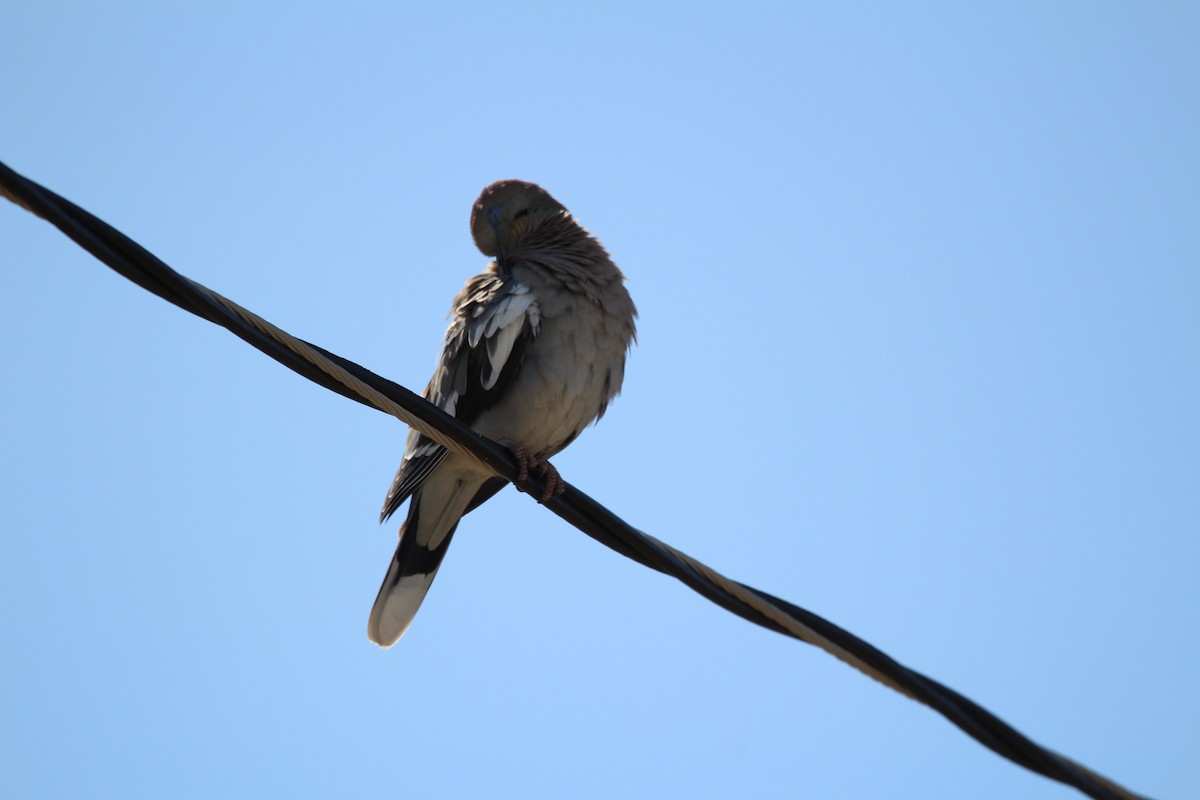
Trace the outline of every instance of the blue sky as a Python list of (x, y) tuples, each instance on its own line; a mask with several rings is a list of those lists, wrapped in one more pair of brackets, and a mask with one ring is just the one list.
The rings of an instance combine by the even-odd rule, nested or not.
[[(626, 273), (642, 319), (623, 394), (600, 424), (555, 461), (565, 477), (640, 527), (732, 576), (820, 613), (981, 703), (1037, 740), (1155, 798), (1200, 795), (1200, 696), (1195, 689), (1200, 517), (1200, 192), (1199, 13), (1188, 4), (758, 4), (735, 11), (713, 4), (340, 4), (8, 3), (0, 30), (0, 159), (124, 230), (177, 269), (292, 331), (417, 390), (428, 380), (454, 292), (485, 264), (468, 239), (469, 203), (495, 178), (540, 181), (604, 241)], [(395, 541), (374, 519), (403, 448), (404, 427), (301, 380), (220, 330), (167, 305), (110, 272), (45, 223), (6, 203), (0, 209), (0, 352), (2, 356), (0, 793), (7, 797), (882, 797), (1065, 798), (1079, 795), (1001, 760), (938, 717), (817, 651), (739, 621), (675, 583), (610, 553), (510, 489), (468, 518), (413, 629), (388, 653), (366, 641), (365, 620)]]

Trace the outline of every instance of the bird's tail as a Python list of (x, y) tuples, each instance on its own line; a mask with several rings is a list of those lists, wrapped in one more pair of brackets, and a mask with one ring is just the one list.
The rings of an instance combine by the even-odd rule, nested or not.
[(407, 518), (400, 531), (400, 541), (371, 611), (368, 626), (368, 637), (383, 648), (391, 647), (401, 638), (410, 625), (434, 579), (460, 519), (480, 485), (457, 480), (443, 486), (435, 474), (416, 492), (411, 500)]

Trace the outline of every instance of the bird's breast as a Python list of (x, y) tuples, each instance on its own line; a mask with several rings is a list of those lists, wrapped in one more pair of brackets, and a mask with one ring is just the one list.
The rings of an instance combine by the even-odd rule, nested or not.
[(525, 358), (503, 401), (481, 416), (472, 427), (492, 439), (506, 439), (523, 445), (534, 452), (549, 455), (561, 449), (598, 416), (621, 385), (628, 339), (607, 323), (601, 307), (590, 299), (561, 294), (538, 300), (542, 315), (539, 332), (526, 349)]

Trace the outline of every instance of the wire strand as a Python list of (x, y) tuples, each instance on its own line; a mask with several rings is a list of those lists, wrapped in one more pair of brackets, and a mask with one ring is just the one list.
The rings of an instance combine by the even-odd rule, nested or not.
[[(634, 528), (569, 483), (564, 494), (547, 500), (546, 507), (597, 541), (640, 564), (673, 577), (716, 604), (756, 624), (815, 646), (910, 699), (932, 708), (992, 751), (1037, 773), (1076, 788), (1096, 800), (1138, 800), (1140, 796), (1064, 756), (1043, 748), (980, 706), (938, 682), (908, 668), (861, 639), (807, 610), (731, 579), (661, 541)], [(341, 395), (391, 415), (453, 451), (473, 459), (535, 497), (541, 496), (545, 485), (533, 474), (518, 483), (517, 463), (507, 449), (483, 437), (412, 392), (348, 360), (291, 335), (225, 297), (176, 272), (124, 234), (70, 202), (0, 163), (0, 195), (51, 223), (103, 263), (140, 286), (187, 311), (219, 325), (297, 373)]]

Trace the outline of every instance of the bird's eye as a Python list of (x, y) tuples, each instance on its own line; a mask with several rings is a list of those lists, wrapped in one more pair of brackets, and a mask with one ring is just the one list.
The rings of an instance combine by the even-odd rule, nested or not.
[(514, 220), (527, 216), (531, 211), (527, 208), (519, 211), (514, 215)]
[(487, 219), (490, 225), (494, 228), (499, 228), (501, 209), (500, 205), (492, 205), (487, 212)]

